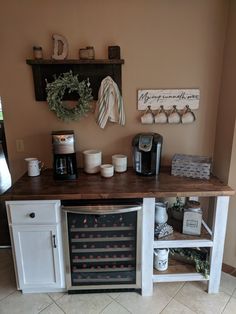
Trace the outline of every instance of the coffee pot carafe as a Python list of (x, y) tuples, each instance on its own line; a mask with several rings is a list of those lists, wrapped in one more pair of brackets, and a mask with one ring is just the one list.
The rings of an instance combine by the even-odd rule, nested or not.
[(61, 180), (76, 179), (77, 177), (77, 167), (75, 147), (75, 141), (74, 132), (70, 130), (64, 131), (52, 131), (52, 140), (54, 157), (53, 164), (53, 174), (55, 179)]

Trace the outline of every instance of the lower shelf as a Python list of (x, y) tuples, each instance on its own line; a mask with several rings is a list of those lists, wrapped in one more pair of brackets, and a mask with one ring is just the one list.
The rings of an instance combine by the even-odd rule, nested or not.
[(197, 281), (208, 280), (208, 278), (204, 277), (201, 273), (197, 273), (195, 269), (194, 265), (185, 263), (185, 262), (173, 260), (174, 259), (169, 259), (169, 265), (167, 270), (165, 271), (157, 271), (155, 268), (153, 271), (153, 282), (165, 282), (186, 281)]

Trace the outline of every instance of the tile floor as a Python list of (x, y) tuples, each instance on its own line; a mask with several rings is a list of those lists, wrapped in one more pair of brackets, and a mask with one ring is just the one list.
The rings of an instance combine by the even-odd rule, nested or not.
[(118, 314), (155, 314), (159, 313), (168, 314), (215, 313), (236, 314), (236, 278), (223, 272), (221, 284), (220, 293), (216, 295), (210, 295), (205, 292), (206, 286), (203, 282), (171, 283), (167, 283), (155, 284), (154, 293), (153, 297), (143, 297), (136, 293), (115, 293), (87, 294), (69, 295), (65, 293), (29, 294), (24, 295), (16, 289), (11, 251), (6, 249), (0, 251), (0, 314), (34, 314), (38, 313), (45, 314)]

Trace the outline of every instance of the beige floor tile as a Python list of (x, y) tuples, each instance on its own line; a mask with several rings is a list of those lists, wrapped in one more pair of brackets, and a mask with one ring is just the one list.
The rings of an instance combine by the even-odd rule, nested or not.
[(0, 300), (4, 299), (6, 297), (16, 291), (15, 274), (13, 269), (11, 268), (9, 268), (4, 271), (4, 273), (1, 269), (0, 274)]
[(216, 314), (217, 313), (221, 313), (228, 301), (229, 301), (230, 297), (229, 295), (223, 292), (219, 292), (218, 294), (209, 294), (203, 290), (205, 286), (201, 282), (197, 282), (191, 283), (189, 282), (184, 285), (177, 294), (174, 298), (177, 302), (178, 301), (197, 313), (212, 313)]
[(236, 299), (236, 288), (233, 294), (233, 298), (234, 296)]
[(160, 313), (169, 302), (171, 299), (171, 297), (164, 293), (159, 289), (155, 288), (153, 296), (148, 297), (144, 297), (136, 293), (121, 293), (119, 297), (115, 300), (118, 302), (126, 308), (132, 313), (137, 314), (155, 314)]
[(235, 314), (236, 312), (236, 298), (232, 297), (229, 302), (225, 308), (225, 311), (224, 309), (223, 314)]
[(40, 312), (40, 314), (64, 314), (64, 313), (57, 305), (53, 303), (54, 304), (49, 305), (47, 308)]
[(184, 305), (173, 299), (166, 307), (161, 313), (162, 314), (192, 314), (196, 313), (191, 310)]
[[(171, 297), (173, 297), (179, 290), (179, 289), (183, 287), (184, 283), (185, 282), (171, 282), (169, 283), (155, 283), (154, 286), (154, 292), (157, 289), (170, 296)], [(158, 294), (158, 291), (157, 292)]]
[[(70, 295), (66, 294), (56, 302), (60, 307), (62, 309), (68, 314), (96, 314), (101, 312), (106, 306), (112, 302), (112, 300), (107, 294), (103, 293), (99, 294), (82, 294)], [(79, 308), (79, 313), (78, 311)]]
[(61, 297), (65, 295), (65, 293), (63, 292), (57, 292), (53, 293), (48, 293), (49, 296), (55, 301), (56, 301), (61, 298)]
[(101, 313), (102, 314), (130, 314), (130, 312), (115, 301), (114, 301), (108, 305)]
[(14, 266), (13, 265), (13, 261), (11, 256), (4, 250), (4, 252), (1, 252), (1, 248), (0, 251), (0, 270), (10, 267)]
[(0, 302), (0, 313), (3, 314), (34, 314), (38, 313), (49, 305), (52, 304), (52, 300), (50, 298), (47, 294), (26, 294), (24, 295), (20, 292), (15, 292)]
[(119, 292), (113, 292), (115, 293), (111, 292), (113, 293), (107, 293), (112, 299), (116, 299), (120, 294)]
[(236, 288), (236, 277), (234, 277), (226, 273), (222, 272), (221, 278), (220, 291), (222, 291), (231, 295), (232, 295), (234, 291)]
[(15, 286), (8, 282), (6, 282), (4, 283), (3, 281), (4, 287), (5, 288), (1, 287), (0, 288), (0, 301), (7, 297), (8, 296), (16, 291), (16, 286)]

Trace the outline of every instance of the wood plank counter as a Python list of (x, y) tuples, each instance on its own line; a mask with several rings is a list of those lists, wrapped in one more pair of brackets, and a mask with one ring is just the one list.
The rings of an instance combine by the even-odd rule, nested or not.
[(118, 174), (117, 172), (112, 178), (103, 178), (98, 174), (89, 175), (84, 173), (82, 169), (79, 172), (78, 180), (64, 181), (57, 181), (53, 179), (52, 169), (45, 170), (39, 177), (29, 177), (25, 174), (8, 190), (2, 196), (2, 200), (34, 200), (39, 199), (43, 200), (58, 199), (62, 200), (77, 199), (100, 199), (123, 198), (143, 198), (187, 196), (231, 196), (235, 192), (228, 186), (215, 177), (208, 180), (193, 179), (171, 176), (169, 168), (162, 172), (157, 176), (144, 177), (136, 175), (135, 171), (130, 168), (127, 172)]

